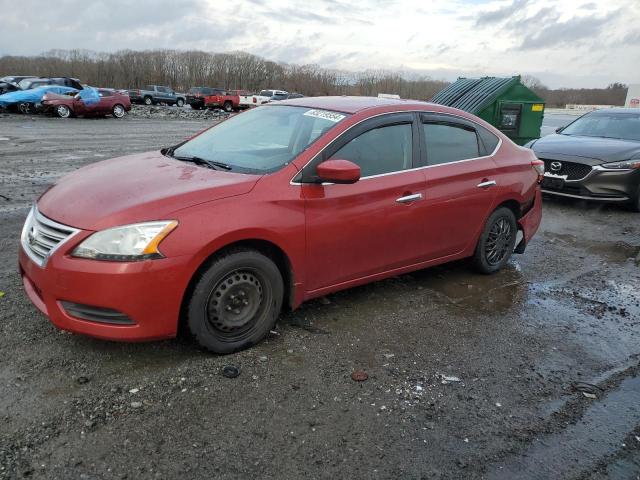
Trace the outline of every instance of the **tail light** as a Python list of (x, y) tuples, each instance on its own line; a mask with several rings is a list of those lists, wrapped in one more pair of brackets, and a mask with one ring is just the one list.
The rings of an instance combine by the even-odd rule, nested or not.
[(254, 102), (252, 103), (257, 103), (257, 101), (256, 97), (253, 97), (252, 101)]
[(541, 183), (544, 177), (545, 169), (545, 165), (543, 161), (539, 160), (536, 159), (531, 162), (532, 167), (536, 172), (538, 176), (538, 183)]

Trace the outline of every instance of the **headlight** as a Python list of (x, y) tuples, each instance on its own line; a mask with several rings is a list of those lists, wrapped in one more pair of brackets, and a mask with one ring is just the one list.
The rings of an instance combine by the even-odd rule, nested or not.
[(619, 170), (640, 169), (640, 159), (634, 159), (625, 161), (609, 163), (601, 165), (602, 168), (606, 169)]
[(159, 243), (179, 224), (176, 220), (170, 221), (160, 221), (127, 225), (96, 232), (83, 241), (72, 253), (73, 256), (100, 260), (119, 261), (134, 261), (159, 258), (164, 258), (158, 248)]

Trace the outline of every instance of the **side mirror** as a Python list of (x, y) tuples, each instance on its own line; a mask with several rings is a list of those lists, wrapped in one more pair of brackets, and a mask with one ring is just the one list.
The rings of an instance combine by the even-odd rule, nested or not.
[(317, 168), (317, 174), (322, 181), (339, 184), (352, 184), (358, 181), (361, 175), (361, 170), (359, 166), (352, 162), (347, 160), (333, 159), (320, 163)]
[(557, 133), (561, 133), (564, 129), (566, 127), (559, 127), (554, 131)]
[(76, 100), (80, 100), (81, 99), (80, 94), (75, 94), (73, 98)]

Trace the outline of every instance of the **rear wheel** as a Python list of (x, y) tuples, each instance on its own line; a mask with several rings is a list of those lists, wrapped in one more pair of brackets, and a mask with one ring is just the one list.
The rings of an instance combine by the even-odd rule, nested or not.
[(124, 117), (126, 112), (124, 106), (120, 104), (115, 104), (112, 110), (112, 114), (114, 117), (119, 119)]
[(189, 329), (200, 345), (215, 353), (229, 353), (249, 347), (257, 343), (265, 337), (273, 327), (282, 307), (284, 287), (282, 277), (275, 263), (267, 257), (253, 250), (236, 250), (212, 260), (197, 280), (187, 308), (187, 320)]
[(516, 217), (511, 209), (504, 207), (500, 207), (494, 211), (488, 219), (485, 225), (477, 244), (473, 258), (473, 263), (476, 269), (481, 273), (490, 274), (498, 271), (507, 263), (513, 252), (515, 246), (517, 231)]
[(69, 118), (71, 115), (71, 111), (69, 107), (65, 105), (59, 105), (55, 107), (55, 113), (58, 117), (63, 118)]
[(147, 96), (143, 98), (145, 99), (143, 100), (145, 105), (152, 105), (153, 103), (153, 99), (151, 97)]
[(225, 101), (223, 105), (223, 108), (225, 112), (232, 112), (233, 108), (233, 106), (231, 102), (229, 101)]
[(176, 103), (177, 107), (183, 107), (184, 105), (184, 100), (180, 98), (178, 99), (177, 99)]

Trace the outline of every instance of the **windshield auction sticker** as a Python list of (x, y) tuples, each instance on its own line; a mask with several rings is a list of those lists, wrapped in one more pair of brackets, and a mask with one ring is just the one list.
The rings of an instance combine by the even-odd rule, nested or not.
[(314, 109), (315, 110), (310, 110), (304, 113), (305, 116), (309, 116), (324, 119), (333, 122), (339, 122), (347, 116), (342, 114), (330, 111)]

